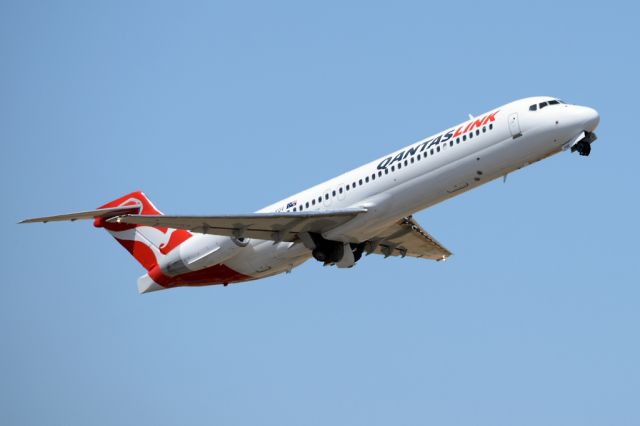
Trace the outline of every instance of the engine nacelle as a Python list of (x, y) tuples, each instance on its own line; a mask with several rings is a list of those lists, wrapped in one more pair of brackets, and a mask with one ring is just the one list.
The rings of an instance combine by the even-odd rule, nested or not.
[(191, 238), (187, 240), (167, 255), (162, 261), (160, 265), (161, 270), (168, 276), (174, 276), (202, 269), (220, 264), (233, 257), (249, 243), (247, 239), (240, 240), (223, 236), (205, 235), (201, 235), (196, 238)]

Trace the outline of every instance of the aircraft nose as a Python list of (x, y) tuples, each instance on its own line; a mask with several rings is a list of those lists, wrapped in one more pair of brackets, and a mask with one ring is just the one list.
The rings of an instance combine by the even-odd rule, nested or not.
[(598, 125), (600, 121), (600, 117), (598, 113), (595, 109), (588, 107), (583, 107), (583, 111), (582, 115), (584, 116), (584, 130), (591, 132), (595, 130)]

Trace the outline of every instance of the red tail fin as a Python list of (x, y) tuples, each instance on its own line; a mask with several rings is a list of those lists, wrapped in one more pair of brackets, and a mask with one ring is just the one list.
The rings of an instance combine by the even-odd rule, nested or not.
[[(166, 228), (134, 225), (109, 223), (103, 218), (96, 218), (93, 226), (105, 228), (125, 249), (131, 253), (146, 270), (150, 270), (159, 263), (160, 259), (192, 236), (189, 231)], [(162, 214), (141, 191), (136, 191), (119, 198), (100, 207), (101, 208), (128, 206), (139, 206), (139, 214), (150, 215), (158, 215)]]

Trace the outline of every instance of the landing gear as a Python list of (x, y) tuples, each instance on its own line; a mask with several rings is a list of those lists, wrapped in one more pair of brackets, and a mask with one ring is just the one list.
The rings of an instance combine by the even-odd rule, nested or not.
[(582, 156), (589, 156), (589, 155), (591, 151), (591, 146), (589, 142), (584, 140), (583, 140), (579, 142), (572, 148), (572, 151), (576, 151)]
[(598, 137), (592, 132), (586, 132), (585, 130), (584, 134), (577, 135), (576, 139), (580, 138), (578, 142), (572, 144), (571, 148), (571, 152), (578, 152), (582, 156), (589, 156), (591, 149), (591, 143), (595, 141)]
[(344, 243), (340, 242), (333, 241), (329, 241), (322, 239), (316, 238), (316, 248), (312, 252), (313, 257), (317, 260), (325, 264), (330, 264), (338, 262), (341, 260), (344, 254)]
[(354, 259), (356, 263), (361, 258), (364, 251), (365, 245), (365, 243), (361, 243), (359, 244), (351, 244), (352, 250), (354, 255)]
[(317, 260), (321, 262), (325, 265), (335, 265), (340, 268), (352, 267), (361, 257), (364, 251), (365, 244), (346, 243), (337, 241), (332, 241), (326, 240), (317, 234), (311, 234), (315, 247), (312, 251), (312, 256)]

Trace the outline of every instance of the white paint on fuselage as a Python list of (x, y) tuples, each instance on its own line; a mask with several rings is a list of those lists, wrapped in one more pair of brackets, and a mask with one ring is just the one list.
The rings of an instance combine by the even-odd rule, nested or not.
[[(309, 208), (303, 209), (318, 211), (354, 207), (367, 207), (367, 213), (323, 235), (327, 239), (342, 241), (361, 242), (374, 237), (380, 231), (402, 218), (453, 197), (534, 162), (559, 152), (563, 144), (582, 131), (593, 131), (600, 120), (592, 108), (566, 104), (551, 105), (536, 111), (529, 111), (530, 105), (554, 99), (549, 97), (533, 97), (515, 101), (492, 110), (484, 115), (477, 115), (477, 119), (498, 110), (492, 129), (474, 136), (456, 143), (456, 137), (440, 144), (440, 152), (423, 156), (424, 151), (405, 158), (410, 161), (406, 167), (402, 159), (402, 168), (390, 171), (379, 176), (378, 166), (388, 155), (266, 207), (258, 212), (293, 211), (309, 202)], [(270, 241), (253, 240), (235, 256), (224, 263), (232, 269), (255, 279), (288, 271), (309, 259), (312, 253), (300, 243), (274, 243)], [(392, 158), (398, 154), (437, 136), (467, 125), (472, 119), (390, 154)], [(514, 138), (507, 120), (516, 112), (522, 136)], [(291, 202), (295, 202), (294, 208), (285, 208)], [(350, 191), (345, 191), (346, 185), (350, 185)], [(363, 183), (368, 176), (369, 183)], [(370, 177), (375, 173), (375, 180)], [(310, 202), (315, 199), (315, 206)]]

